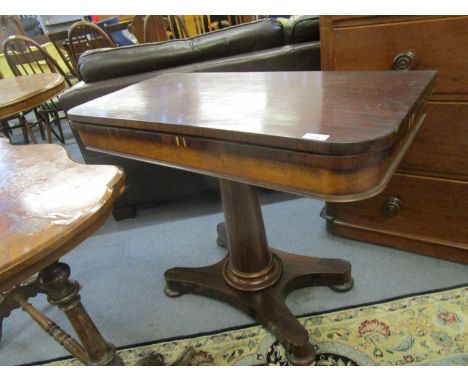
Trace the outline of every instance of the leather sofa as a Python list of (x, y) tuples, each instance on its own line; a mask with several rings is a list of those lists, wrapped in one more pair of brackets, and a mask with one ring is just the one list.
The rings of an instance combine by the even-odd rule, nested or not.
[[(292, 18), (287, 22), (271, 19), (265, 19), (246, 24), (239, 25), (185, 39), (115, 48), (96, 49), (85, 53), (79, 59), (78, 67), (82, 81), (75, 85), (60, 96), (60, 105), (66, 112), (75, 106), (154, 76), (170, 72), (271, 71), (297, 71), (320, 70), (319, 18), (315, 16), (300, 16)], [(165, 200), (207, 190), (218, 190), (218, 185), (216, 179), (206, 176), (91, 151), (85, 149), (78, 135), (73, 131), (86, 164), (112, 164), (121, 166), (127, 174), (126, 184), (127, 190), (116, 204), (117, 218), (134, 214), (137, 208), (153, 205)]]

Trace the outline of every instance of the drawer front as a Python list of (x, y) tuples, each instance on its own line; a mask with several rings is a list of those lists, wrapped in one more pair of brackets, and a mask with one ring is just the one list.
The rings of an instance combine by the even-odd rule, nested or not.
[(383, 192), (375, 197), (362, 201), (350, 203), (327, 203), (327, 215), (336, 221), (372, 229), (406, 238), (417, 238), (430, 242), (446, 244), (456, 247), (468, 249), (468, 183), (438, 179), (396, 174)]
[(429, 102), (426, 106), (427, 117), (400, 165), (399, 171), (446, 178), (450, 178), (462, 180), (468, 180), (468, 103)]
[(434, 69), (440, 73), (434, 93), (447, 93), (468, 94), (468, 17), (455, 17), (401, 22), (354, 27), (335, 28), (333, 32), (334, 48), (334, 70), (394, 70), (394, 59), (399, 68), (410, 68), (415, 70)]

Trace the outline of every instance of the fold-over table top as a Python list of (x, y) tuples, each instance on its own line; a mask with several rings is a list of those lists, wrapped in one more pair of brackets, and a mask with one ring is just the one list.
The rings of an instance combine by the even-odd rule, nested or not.
[(409, 120), (431, 94), (435, 81), (436, 71), (393, 72), (389, 71), (361, 72), (310, 72), (172, 73), (165, 74), (136, 84), (71, 109), (68, 114), (72, 121), (107, 126), (161, 132), (179, 135), (195, 136), (329, 155), (354, 155), (380, 151), (394, 144), (407, 127)]

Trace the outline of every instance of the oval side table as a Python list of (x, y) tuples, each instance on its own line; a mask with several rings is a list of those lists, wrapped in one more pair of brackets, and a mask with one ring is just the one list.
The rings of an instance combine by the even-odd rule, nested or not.
[[(57, 73), (40, 73), (35, 75), (21, 76), (4, 79), (0, 79), (0, 94), (2, 94), (2, 98), (0, 102), (0, 120), (2, 123), (2, 130), (4, 135), (8, 136), (6, 120), (10, 118), (18, 118), (22, 124), (23, 134), (26, 143), (28, 143), (28, 136), (34, 144), (38, 142), (25, 116), (27, 113), (43, 103), (53, 98), (65, 89), (66, 83), (63, 76)], [(52, 143), (52, 129), (47, 119), (46, 122), (48, 143)]]

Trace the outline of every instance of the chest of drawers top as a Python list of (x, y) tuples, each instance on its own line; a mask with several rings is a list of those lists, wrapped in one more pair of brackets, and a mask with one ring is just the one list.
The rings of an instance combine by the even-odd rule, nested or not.
[(325, 16), (320, 18), (321, 32), (321, 50), (322, 70), (425, 70), (429, 69), (438, 71), (438, 80), (434, 92), (433, 100), (468, 100), (468, 16)]

